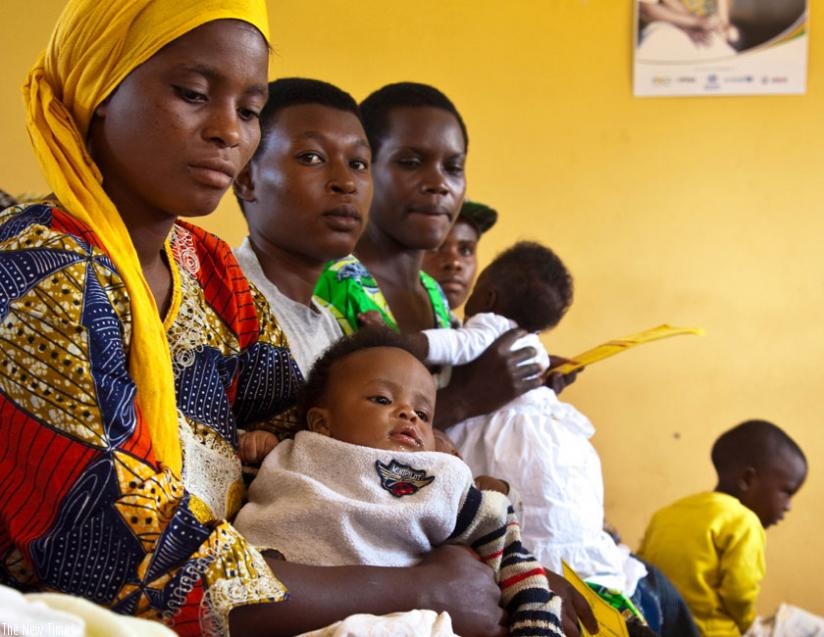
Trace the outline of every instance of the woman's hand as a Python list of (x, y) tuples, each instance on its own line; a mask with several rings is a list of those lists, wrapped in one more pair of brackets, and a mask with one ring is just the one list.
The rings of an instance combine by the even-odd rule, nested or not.
[(470, 363), (453, 368), (449, 385), (439, 391), (437, 400), (436, 425), (441, 429), (471, 417), (489, 413), (501, 407), (518, 396), (542, 384), (541, 369), (537, 363), (525, 363), (537, 355), (533, 347), (524, 347), (512, 352), (511, 347), (515, 341), (527, 334), (523, 329), (512, 329), (495, 340), (480, 357)]
[(444, 545), (432, 551), (413, 569), (423, 576), (422, 581), (427, 583), (421, 589), (426, 591), (420, 607), (434, 610), (438, 612), (447, 611), (450, 615), (455, 633), (467, 637), (503, 637), (507, 634), (505, 613), (499, 604), (501, 592), (491, 568), (481, 562), (469, 547), (456, 545)]
[(599, 628), (591, 608), (586, 600), (566, 579), (554, 572), (544, 569), (549, 582), (550, 589), (562, 598), (562, 619), (563, 629), (566, 637), (580, 637), (579, 620), (591, 634), (597, 633)]

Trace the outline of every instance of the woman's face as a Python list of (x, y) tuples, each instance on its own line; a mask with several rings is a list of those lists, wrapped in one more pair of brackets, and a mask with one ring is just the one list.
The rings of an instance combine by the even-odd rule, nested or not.
[(212, 212), (234, 179), (253, 154), (260, 137), (259, 113), (266, 101), (268, 48), (263, 36), (252, 26), (236, 20), (218, 20), (201, 26), (178, 38), (130, 73), (112, 94), (96, 109), (89, 136), (90, 150), (103, 175), (103, 186), (128, 225), (149, 223), (179, 216), (198, 216)]
[(399, 107), (390, 111), (388, 132), (373, 160), (374, 195), (370, 213), (370, 226), (405, 248), (425, 250), (434, 249), (442, 243), (457, 216), (465, 194), (466, 184), (464, 171), (466, 143), (457, 120), (449, 111), (431, 107)]
[(477, 269), (477, 245), (480, 235), (473, 225), (459, 217), (442, 244), (437, 249), (425, 253), (423, 261), (423, 269), (439, 283), (447, 298), (451, 309), (456, 309), (465, 301), (471, 289)]
[(236, 185), (236, 191), (247, 200), (244, 207), (252, 241), (259, 247), (274, 248), (298, 259), (320, 264), (351, 254), (367, 220), (372, 191), (370, 170), (371, 154), (363, 127), (355, 114), (319, 104), (299, 104), (284, 108), (273, 116), (274, 121), (257, 155), (242, 174)]

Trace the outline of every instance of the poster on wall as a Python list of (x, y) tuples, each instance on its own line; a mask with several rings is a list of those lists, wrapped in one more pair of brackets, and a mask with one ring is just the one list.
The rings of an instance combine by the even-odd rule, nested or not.
[(806, 93), (808, 34), (808, 0), (632, 0), (635, 4), (634, 59), (634, 96), (659, 96), (801, 94)]

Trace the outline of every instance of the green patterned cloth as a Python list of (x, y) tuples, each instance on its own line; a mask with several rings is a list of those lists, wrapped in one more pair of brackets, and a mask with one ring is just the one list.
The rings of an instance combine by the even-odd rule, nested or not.
[[(315, 295), (335, 308), (335, 313), (345, 333), (359, 330), (358, 315), (368, 311), (378, 311), (387, 325), (397, 330), (397, 323), (375, 279), (357, 258), (351, 255), (328, 263), (316, 286)], [(451, 327), (448, 303), (438, 283), (431, 277), (422, 271), (419, 276), (432, 304), (435, 326), (439, 328)]]
[(589, 587), (598, 594), (599, 597), (605, 601), (611, 606), (619, 611), (625, 620), (636, 619), (644, 625), (648, 624), (643, 615), (631, 600), (623, 593), (617, 590), (608, 588), (604, 586), (590, 582), (585, 582)]

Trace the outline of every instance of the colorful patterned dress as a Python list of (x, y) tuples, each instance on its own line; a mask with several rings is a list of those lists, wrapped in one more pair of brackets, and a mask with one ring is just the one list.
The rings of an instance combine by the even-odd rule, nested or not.
[(167, 258), (173, 270), (175, 293), (165, 322), (175, 373), (179, 428), (184, 456), (182, 477), (155, 462), (146, 425), (136, 408), (134, 387), (127, 365), (131, 334), (130, 306), (125, 287), (96, 236), (65, 213), (49, 204), (10, 207), (0, 215), (0, 582), (18, 589), (70, 592), (120, 612), (164, 621), (181, 635), (225, 634), (228, 611), (239, 604), (281, 600), (286, 591), (257, 552), (228, 523), (239, 507), (242, 494), (241, 468), (237, 455), (237, 428), (263, 424), (280, 429), (294, 426), (285, 415), (303, 379), (263, 298), (244, 278), (228, 246), (209, 233), (184, 223), (176, 224), (167, 242)]
[[(374, 277), (355, 256), (350, 256), (328, 263), (316, 286), (315, 295), (334, 307), (341, 323), (345, 334), (360, 329), (358, 315), (368, 311), (378, 311), (387, 325), (397, 330), (397, 323)], [(429, 298), (433, 311), (435, 328), (447, 328), (451, 326), (448, 302), (438, 283), (429, 275), (421, 270), (420, 280)]]

